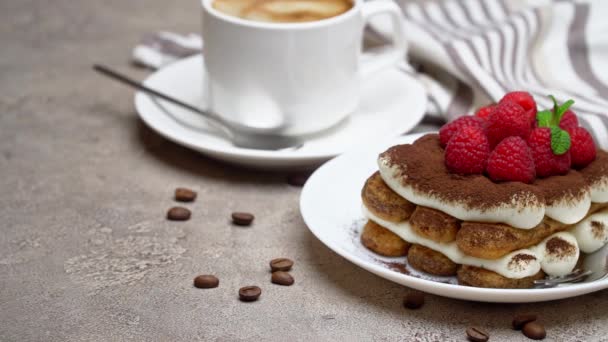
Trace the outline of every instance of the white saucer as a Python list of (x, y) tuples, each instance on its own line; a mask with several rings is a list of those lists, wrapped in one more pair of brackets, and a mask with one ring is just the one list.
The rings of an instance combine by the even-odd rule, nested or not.
[[(233, 163), (260, 168), (299, 168), (319, 164), (359, 144), (363, 145), (401, 135), (412, 129), (423, 117), (427, 105), (426, 93), (423, 87), (418, 81), (396, 69), (388, 69), (365, 81), (362, 87), (362, 96), (360, 108), (341, 124), (322, 135), (307, 140), (301, 148), (293, 150), (289, 149), (274, 151), (247, 149), (234, 146), (205, 122), (203, 117), (162, 100), (153, 99), (144, 93), (138, 92), (135, 97), (135, 105), (140, 117), (146, 124), (165, 138), (198, 151), (211, 157)], [(178, 61), (150, 75), (144, 82), (147, 86), (175, 97), (185, 102), (204, 108), (204, 100), (202, 96), (203, 58), (199, 55)]]
[(543, 289), (494, 289), (480, 288), (457, 285), (455, 277), (436, 277), (416, 272), (408, 266), (409, 275), (395, 270), (395, 266), (402, 266), (406, 258), (388, 258), (382, 257), (366, 249), (360, 242), (360, 233), (365, 221), (362, 214), (362, 201), (360, 197), (361, 189), (366, 179), (377, 170), (376, 160), (378, 155), (392, 145), (410, 143), (421, 135), (417, 134), (404, 136), (385, 143), (373, 144), (359, 150), (346, 153), (328, 162), (315, 171), (306, 183), (302, 191), (300, 201), (300, 210), (303, 218), (312, 233), (323, 243), (332, 250), (355, 264), (377, 275), (392, 281), (415, 289), (442, 296), (460, 299), (489, 302), (535, 302), (559, 299), (577, 296), (608, 288), (608, 279), (585, 283), (573, 284), (562, 287)]

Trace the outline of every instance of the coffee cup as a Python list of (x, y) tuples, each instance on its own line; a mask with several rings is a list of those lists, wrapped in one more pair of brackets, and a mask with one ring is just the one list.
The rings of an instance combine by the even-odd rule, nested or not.
[[(332, 0), (232, 0), (245, 2), (248, 13), (239, 12), (238, 8), (222, 7), (227, 0), (202, 0), (202, 31), (204, 43), (205, 96), (210, 110), (229, 121), (286, 136), (299, 136), (318, 132), (333, 127), (357, 109), (360, 96), (360, 84), (373, 74), (383, 69), (393, 67), (405, 58), (406, 46), (400, 8), (392, 1)], [(379, 53), (371, 54), (361, 52), (364, 27), (370, 18), (380, 14), (388, 14), (392, 22), (392, 45)], [(257, 2), (267, 6), (261, 9), (254, 7)]]

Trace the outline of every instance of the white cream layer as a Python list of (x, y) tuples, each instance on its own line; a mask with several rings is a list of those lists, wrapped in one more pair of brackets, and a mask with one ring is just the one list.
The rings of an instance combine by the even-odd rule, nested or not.
[(571, 231), (578, 241), (579, 247), (584, 253), (591, 253), (596, 251), (608, 243), (608, 209), (603, 210), (593, 214), (576, 224)]
[[(441, 200), (431, 194), (422, 194), (416, 191), (410, 186), (404, 186), (400, 181), (403, 176), (398, 166), (392, 166), (387, 158), (379, 157), (378, 162), (380, 174), (385, 183), (395, 192), (412, 203), (436, 209), (464, 221), (472, 221), (504, 223), (516, 228), (525, 229), (531, 229), (540, 224), (545, 215), (559, 222), (566, 224), (573, 224), (584, 218), (590, 207), (593, 196), (593, 187), (582, 199), (575, 201), (570, 200), (559, 201), (549, 207), (543, 204), (531, 205), (524, 203), (540, 203), (539, 199), (532, 193), (529, 194), (530, 198), (521, 198), (513, 197), (510, 203), (504, 203), (493, 208), (478, 209), (468, 208), (460, 203)], [(608, 185), (605, 190), (595, 189), (596, 198), (603, 196), (604, 192), (608, 193)]]
[(487, 209), (481, 210), (468, 208), (462, 204), (454, 202), (450, 203), (438, 199), (431, 194), (422, 194), (415, 191), (412, 187), (402, 185), (400, 179), (402, 175), (398, 167), (390, 165), (389, 160), (379, 157), (378, 162), (380, 174), (385, 183), (400, 196), (415, 204), (432, 208), (443, 212), (464, 221), (495, 222), (501, 222), (517, 228), (526, 229), (531, 229), (538, 225), (543, 219), (545, 214), (545, 210), (544, 206), (524, 206), (517, 202), (526, 203), (534, 202), (535, 198), (525, 199), (519, 199), (513, 198), (512, 204), (504, 204), (491, 209)]
[[(414, 232), (410, 224), (406, 221), (397, 223), (384, 220), (376, 216), (363, 205), (363, 213), (366, 217), (389, 230), (408, 242), (418, 244), (431, 249), (444, 255), (455, 263), (465, 265), (480, 267), (497, 273), (511, 279), (519, 279), (534, 275), (542, 269), (547, 275), (556, 276), (570, 273), (574, 268), (578, 259), (579, 251), (576, 239), (572, 234), (565, 232), (557, 233), (550, 236), (537, 245), (528, 249), (521, 249), (510, 253), (498, 259), (483, 259), (470, 256), (463, 253), (455, 242), (441, 243), (422, 237)], [(557, 237), (575, 246), (569, 255), (553, 255), (546, 247), (547, 240)], [(520, 261), (515, 257), (521, 254), (533, 256), (535, 260)]]
[(587, 191), (584, 196), (584, 197), (577, 201), (573, 201), (572, 199), (563, 199), (545, 207), (545, 215), (564, 224), (573, 224), (579, 221), (585, 217), (589, 211), (591, 204), (591, 192)]
[[(490, 270), (508, 278), (517, 279), (535, 275), (541, 268), (541, 257), (538, 252), (528, 249), (523, 249), (515, 251), (498, 259), (483, 259), (465, 255), (458, 247), (456, 242), (440, 243), (434, 241), (420, 236), (413, 231), (410, 224), (406, 221), (398, 223), (390, 222), (382, 219), (373, 214), (363, 205), (363, 213), (367, 218), (388, 229), (406, 241), (421, 245), (443, 254), (455, 263), (460, 264), (474, 266)], [(518, 262), (515, 256), (521, 254), (526, 254), (534, 257), (536, 259), (523, 262)]]
[[(559, 232), (548, 237), (539, 244), (531, 248), (538, 255), (541, 262), (541, 269), (547, 274), (551, 276), (561, 276), (572, 272), (579, 258), (580, 252), (577, 240), (574, 235), (568, 232)], [(562, 252), (551, 252), (547, 247), (547, 242), (554, 238), (558, 238), (567, 242), (575, 248), (568, 253)]]
[(591, 185), (591, 201), (595, 203), (604, 203), (608, 202), (608, 175), (599, 180), (595, 182)]

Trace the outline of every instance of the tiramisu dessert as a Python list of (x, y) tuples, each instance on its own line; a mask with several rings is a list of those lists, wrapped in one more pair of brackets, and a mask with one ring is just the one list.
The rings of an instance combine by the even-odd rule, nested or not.
[(572, 100), (560, 105), (555, 100), (553, 109), (537, 112), (536, 102), (528, 92), (509, 92), (496, 104), (481, 108), (475, 115), (462, 117), (442, 127), (439, 134), (427, 134), (411, 144), (392, 146), (378, 157), (379, 170), (368, 178), (362, 190), (363, 212), (368, 219), (361, 236), (362, 244), (376, 253), (386, 256), (407, 256), (409, 266), (432, 275), (447, 276), (456, 275), (460, 284), (481, 287), (506, 288), (529, 288), (537, 278), (566, 275), (574, 270), (582, 253), (592, 253), (608, 243), (608, 153), (597, 148), (590, 134), (579, 125), (575, 113), (569, 109)]

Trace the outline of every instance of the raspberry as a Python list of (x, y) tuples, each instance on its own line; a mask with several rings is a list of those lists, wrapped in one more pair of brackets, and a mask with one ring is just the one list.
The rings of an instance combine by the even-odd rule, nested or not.
[(485, 124), (484, 120), (474, 116), (463, 116), (445, 125), (441, 128), (439, 132), (440, 138), (440, 143), (442, 147), (445, 147), (454, 134), (458, 132), (461, 128), (466, 127), (477, 127), (485, 130)]
[(481, 128), (472, 126), (467, 126), (460, 129), (452, 138), (447, 145), (445, 152), (445, 163), (449, 171), (453, 173), (466, 174), (482, 174), (485, 169), (490, 151), (489, 142), (484, 132)]
[(579, 126), (578, 120), (574, 112), (570, 110), (567, 110), (563, 115), (559, 123), (559, 127), (567, 131), (569, 131)]
[(475, 116), (481, 118), (485, 120), (487, 119), (494, 108), (495, 108), (496, 104), (492, 104), (479, 108), (475, 114)]
[(513, 101), (520, 105), (527, 113), (532, 126), (536, 120), (537, 108), (536, 102), (529, 92), (521, 91), (514, 91), (506, 94), (503, 97), (499, 102), (499, 103), (504, 101), (509, 100)]
[(536, 169), (536, 173), (538, 177), (544, 177), (563, 174), (567, 173), (570, 168), (571, 160), (570, 151), (565, 152), (564, 154), (558, 155), (554, 154), (551, 145), (551, 129), (547, 127), (541, 127), (533, 129), (528, 139), (528, 143), (533, 157)]
[(526, 140), (532, 128), (527, 114), (520, 105), (508, 99), (503, 99), (494, 109), (488, 118), (488, 126), (487, 131), (488, 137), (491, 147), (495, 146), (506, 137), (513, 136), (520, 136)]
[(490, 178), (494, 181), (517, 181), (527, 183), (532, 183), (535, 178), (535, 165), (529, 147), (521, 137), (515, 136), (513, 137), (508, 137), (501, 141), (492, 152), (489, 157), (486, 170)]
[(596, 159), (596, 147), (592, 137), (588, 131), (582, 127), (575, 127), (569, 131), (571, 142), (570, 152), (571, 158), (572, 166), (576, 168), (583, 168)]

